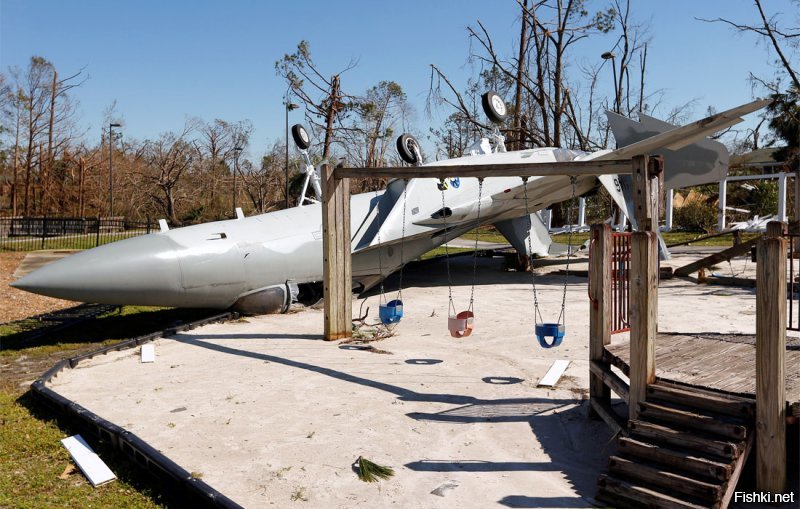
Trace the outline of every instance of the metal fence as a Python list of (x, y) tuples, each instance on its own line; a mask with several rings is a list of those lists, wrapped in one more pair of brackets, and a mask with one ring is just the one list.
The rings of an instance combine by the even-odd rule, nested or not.
[(131, 237), (147, 234), (158, 229), (157, 224), (152, 222), (130, 221), (123, 218), (86, 218), (64, 217), (0, 217), (0, 251), (21, 251), (69, 249), (87, 249)]
[(788, 233), (783, 235), (787, 238), (789, 267), (788, 282), (788, 298), (789, 300), (787, 308), (787, 330), (800, 331), (800, 298), (798, 298), (798, 292), (800, 292), (800, 284), (796, 280), (800, 275), (800, 268), (796, 268), (796, 257), (798, 254), (795, 243), (799, 235)]
[(611, 308), (611, 334), (630, 331), (629, 311), (630, 303), (630, 273), (631, 251), (631, 233), (612, 233), (611, 272), (612, 287), (611, 294), (612, 299)]

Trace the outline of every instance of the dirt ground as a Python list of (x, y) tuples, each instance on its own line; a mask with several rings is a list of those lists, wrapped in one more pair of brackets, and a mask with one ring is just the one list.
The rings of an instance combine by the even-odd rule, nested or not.
[(13, 252), (0, 252), (0, 324), (6, 323), (56, 310), (74, 306), (79, 303), (37, 295), (12, 288), (9, 284), (14, 280), (12, 275), (25, 257), (27, 253)]

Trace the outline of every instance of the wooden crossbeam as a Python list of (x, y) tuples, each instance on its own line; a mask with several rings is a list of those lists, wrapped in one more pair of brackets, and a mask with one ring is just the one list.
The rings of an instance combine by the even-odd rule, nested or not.
[(349, 178), (372, 178), (376, 177), (393, 178), (433, 178), (466, 177), (560, 176), (598, 176), (608, 174), (628, 174), (632, 173), (630, 160), (616, 160), (596, 161), (572, 161), (545, 163), (515, 164), (437, 165), (406, 167), (361, 168), (335, 168), (334, 177), (338, 179)]

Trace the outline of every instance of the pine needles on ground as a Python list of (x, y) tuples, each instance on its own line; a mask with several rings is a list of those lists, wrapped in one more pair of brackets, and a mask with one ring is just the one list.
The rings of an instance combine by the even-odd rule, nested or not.
[(394, 475), (394, 471), (392, 468), (379, 465), (360, 456), (357, 460), (358, 470), (358, 478), (365, 482), (376, 482), (380, 479), (388, 479)]

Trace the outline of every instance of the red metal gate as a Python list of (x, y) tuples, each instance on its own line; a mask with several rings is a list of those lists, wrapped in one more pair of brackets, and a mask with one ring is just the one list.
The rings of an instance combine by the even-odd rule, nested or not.
[(629, 331), (630, 327), (629, 313), (630, 301), (630, 276), (631, 242), (632, 234), (628, 232), (612, 234), (611, 271), (612, 288), (611, 293), (611, 334)]

